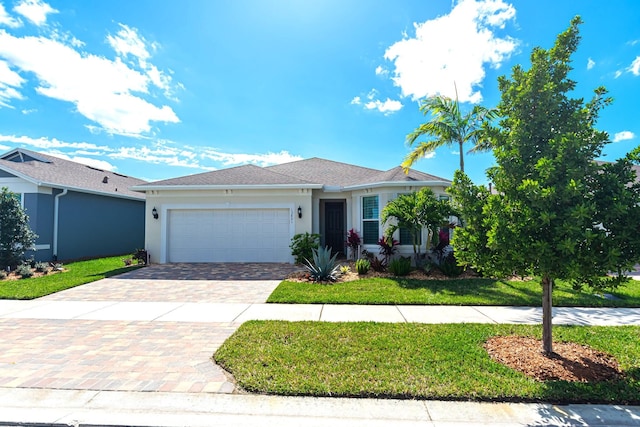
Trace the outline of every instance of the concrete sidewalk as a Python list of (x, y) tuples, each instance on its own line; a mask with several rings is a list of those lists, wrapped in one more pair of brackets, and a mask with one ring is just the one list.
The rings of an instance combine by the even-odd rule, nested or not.
[(199, 393), (143, 393), (63, 390), (0, 389), (0, 425), (95, 426), (243, 426), (247, 427), (326, 426), (344, 427), (409, 426), (435, 427), (444, 426), (640, 426), (640, 407), (603, 405), (568, 405), (505, 403), (452, 402), (438, 401), (287, 397), (248, 395), (230, 395)]
[[(461, 306), (385, 305), (288, 304), (240, 303), (141, 302), (49, 300), (39, 299), (28, 301), (0, 300), (0, 319), (41, 319), (119, 321), (215, 323), (240, 324), (249, 320), (272, 320), (346, 322), (361, 321), (424, 323), (468, 323), (539, 324), (542, 320), (542, 309), (537, 307)], [(554, 325), (583, 325), (606, 326), (640, 325), (640, 308), (574, 308), (560, 307), (554, 309)]]

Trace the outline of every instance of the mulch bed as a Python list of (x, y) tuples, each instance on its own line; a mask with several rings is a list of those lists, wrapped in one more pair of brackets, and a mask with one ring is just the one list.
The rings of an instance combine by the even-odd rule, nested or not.
[[(454, 277), (448, 277), (435, 267), (429, 273), (422, 270), (413, 270), (407, 275), (402, 277), (407, 279), (428, 280), (439, 280), (462, 279), (479, 277), (477, 273), (469, 269), (465, 270), (461, 275)], [(347, 282), (361, 279), (379, 277), (386, 278), (395, 277), (387, 271), (381, 272), (377, 272), (371, 269), (364, 275), (357, 275), (354, 261), (343, 261), (338, 264), (345, 266), (349, 266), (351, 272), (344, 274), (340, 274), (336, 282)], [(295, 282), (307, 282), (312, 281), (308, 272), (306, 271), (304, 266), (300, 266), (302, 271), (294, 272), (286, 277), (287, 280)]]
[(539, 381), (555, 381), (560, 380), (574, 382), (598, 382), (618, 379), (623, 375), (614, 357), (586, 346), (575, 343), (567, 343), (553, 342), (553, 353), (549, 358), (542, 353), (542, 341), (534, 338), (518, 336), (497, 336), (489, 339), (484, 346), (492, 359)]

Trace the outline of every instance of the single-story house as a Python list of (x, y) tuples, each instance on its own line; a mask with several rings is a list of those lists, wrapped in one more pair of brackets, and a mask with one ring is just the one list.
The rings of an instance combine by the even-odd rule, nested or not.
[(27, 256), (33, 255), (36, 261), (61, 261), (132, 253), (135, 249), (144, 247), (144, 221), (145, 211), (144, 194), (129, 190), (133, 186), (143, 184), (145, 181), (41, 153), (19, 148), (0, 156), (0, 187), (7, 187), (10, 191), (19, 195), (23, 207), (29, 218), (29, 225), (37, 235), (35, 252), (27, 252)]
[[(146, 223), (145, 246), (153, 263), (196, 262), (294, 262), (289, 245), (294, 234), (309, 232), (321, 234), (321, 246), (329, 246), (335, 251), (344, 252), (348, 229), (355, 229), (363, 241), (362, 248), (377, 253), (379, 249), (377, 243), (384, 230), (379, 218), (383, 207), (400, 194), (412, 192), (428, 186), (440, 197), (446, 197), (445, 189), (451, 184), (449, 180), (413, 170), (406, 175), (400, 167), (383, 171), (317, 158), (313, 158), (268, 167), (247, 165), (138, 185), (131, 189), (146, 193)], [(406, 236), (397, 236), (401, 244), (401, 253), (412, 254), (412, 247)]]

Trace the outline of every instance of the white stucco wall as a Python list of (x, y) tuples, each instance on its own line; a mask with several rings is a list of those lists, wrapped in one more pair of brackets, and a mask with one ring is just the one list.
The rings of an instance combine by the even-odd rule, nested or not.
[[(405, 194), (420, 190), (423, 187), (405, 186), (395, 186), (393, 187), (386, 187), (372, 188), (354, 191), (351, 194), (351, 225), (346, 229), (354, 228), (362, 239), (362, 198), (366, 196), (371, 196), (378, 195), (379, 207), (380, 216), (384, 207), (388, 203), (396, 198), (401, 194)], [(408, 256), (413, 255), (413, 247), (410, 245), (400, 245), (397, 255)], [(434, 191), (436, 197), (443, 196), (449, 196), (446, 192), (446, 188), (442, 186), (429, 187)], [(380, 247), (375, 245), (362, 245), (361, 249), (365, 249), (371, 253), (378, 254)], [(424, 251), (427, 240), (427, 231), (424, 229), (422, 239), (422, 250)], [(384, 231), (387, 227), (380, 222), (379, 233), (381, 238), (384, 234)], [(393, 237), (399, 241), (399, 236), (395, 233)]]
[[(362, 238), (362, 197), (367, 196), (378, 195), (380, 213), (388, 202), (394, 199), (399, 195), (419, 190), (422, 187), (406, 186), (390, 186), (348, 191), (331, 191), (304, 189), (244, 190), (240, 189), (214, 190), (154, 190), (146, 192), (145, 235), (145, 247), (149, 252), (153, 263), (160, 262), (167, 249), (166, 236), (162, 235), (167, 229), (167, 214), (170, 209), (253, 208), (287, 208), (291, 210), (293, 234), (304, 233), (321, 233), (321, 201), (344, 200), (346, 213), (345, 231), (354, 228)], [(409, 245), (400, 246), (399, 254), (406, 256), (413, 254), (413, 248)], [(437, 196), (446, 195), (445, 186), (431, 187)], [(361, 248), (377, 254), (379, 250), (378, 245), (365, 245)], [(159, 219), (154, 219), (152, 215), (153, 207), (158, 211)], [(302, 208), (302, 218), (298, 218), (298, 207)], [(380, 224), (380, 237), (384, 232), (384, 225)], [(427, 240), (426, 231), (423, 237), (423, 248)]]
[[(293, 234), (312, 232), (312, 190), (304, 189), (248, 190), (229, 189), (231, 190), (189, 190), (185, 191), (167, 190), (154, 190), (146, 192), (145, 233), (145, 247), (150, 254), (152, 263), (162, 262), (163, 255), (166, 255), (166, 238), (163, 234), (167, 227), (167, 214), (170, 209), (214, 209), (271, 208), (290, 208), (293, 225)], [(158, 219), (154, 219), (152, 213), (154, 207), (158, 213)], [(298, 218), (298, 206), (302, 211), (302, 218)]]

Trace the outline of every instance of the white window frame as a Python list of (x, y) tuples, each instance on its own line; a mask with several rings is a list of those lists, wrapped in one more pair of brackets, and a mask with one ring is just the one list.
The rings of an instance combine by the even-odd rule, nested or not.
[[(366, 195), (361, 197), (361, 207), (362, 205), (361, 214), (361, 225), (362, 233), (363, 245), (376, 245), (380, 237), (380, 196), (377, 194)], [(377, 209), (375, 210), (377, 213), (377, 218), (365, 218), (365, 198), (371, 198), (375, 197), (377, 202)], [(374, 221), (377, 225), (378, 234), (375, 242), (365, 242), (365, 223), (373, 223)]]

